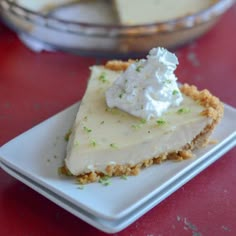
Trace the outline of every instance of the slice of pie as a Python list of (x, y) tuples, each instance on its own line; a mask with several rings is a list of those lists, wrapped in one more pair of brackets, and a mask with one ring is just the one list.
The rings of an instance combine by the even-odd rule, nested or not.
[(183, 85), (180, 89), (183, 95), (183, 101), (180, 106), (169, 108), (167, 112), (157, 119), (152, 119), (148, 121), (131, 115), (116, 108), (107, 108), (105, 97), (105, 92), (122, 72), (131, 62), (111, 61), (104, 66), (93, 66), (91, 69), (91, 76), (89, 80), (88, 87), (82, 101), (68, 141), (67, 152), (65, 160), (65, 165), (62, 169), (63, 172), (77, 177), (81, 184), (98, 181), (101, 177), (108, 176), (137, 175), (142, 168), (147, 167), (153, 164), (158, 164), (166, 160), (181, 160), (186, 159), (192, 156), (192, 150), (202, 147), (207, 144), (209, 136), (223, 115), (223, 106), (219, 99), (213, 96), (208, 90), (198, 91), (195, 86)]

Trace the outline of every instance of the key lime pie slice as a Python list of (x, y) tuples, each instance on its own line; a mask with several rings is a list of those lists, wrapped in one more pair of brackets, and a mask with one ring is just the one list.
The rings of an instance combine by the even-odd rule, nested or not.
[(80, 184), (94, 182), (105, 176), (137, 175), (142, 168), (168, 160), (182, 160), (193, 156), (191, 151), (205, 145), (212, 131), (223, 115), (223, 104), (207, 90), (200, 91), (194, 86), (184, 85), (179, 88), (176, 82), (177, 78), (174, 74), (178, 61), (175, 55), (162, 48), (153, 48), (146, 59), (126, 62), (116, 61), (110, 61), (104, 66), (91, 66), (91, 76), (89, 80), (88, 87), (81, 104), (69, 137), (65, 162), (62, 172), (78, 177)]

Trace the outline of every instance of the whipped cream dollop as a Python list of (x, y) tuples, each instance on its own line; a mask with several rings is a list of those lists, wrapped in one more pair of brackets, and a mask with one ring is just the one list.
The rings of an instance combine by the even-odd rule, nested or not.
[(179, 106), (183, 99), (182, 95), (177, 84), (177, 78), (174, 73), (175, 70), (178, 64), (178, 60), (176, 56), (165, 49), (159, 47), (152, 49), (146, 59), (142, 59), (131, 64), (124, 73), (121, 74), (113, 84), (106, 92), (106, 100), (108, 107), (112, 108), (116, 107), (135, 116), (148, 120), (152, 118), (156, 118), (162, 116), (163, 113), (167, 111), (170, 106)]

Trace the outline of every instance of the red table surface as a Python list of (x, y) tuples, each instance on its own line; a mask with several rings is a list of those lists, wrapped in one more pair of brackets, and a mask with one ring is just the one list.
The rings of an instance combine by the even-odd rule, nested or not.
[[(45, 52), (36, 54), (27, 49), (18, 39), (16, 35), (0, 24), (0, 146), (4, 143), (49, 117), (81, 99), (84, 93), (89, 72), (88, 67), (97, 61), (93, 58), (85, 58), (58, 52), (54, 53)], [(130, 235), (160, 236), (171, 235), (236, 235), (236, 149), (234, 148), (201, 173), (143, 216), (129, 227), (115, 235), (119, 236)], [(196, 41), (176, 51), (180, 62), (177, 72), (180, 81), (195, 84), (201, 89), (206, 87), (225, 102), (236, 107), (236, 8), (235, 4), (221, 19), (211, 31)], [(30, 235), (34, 236), (41, 235), (107, 235), (96, 229), (62, 209), (0, 169), (0, 235)]]

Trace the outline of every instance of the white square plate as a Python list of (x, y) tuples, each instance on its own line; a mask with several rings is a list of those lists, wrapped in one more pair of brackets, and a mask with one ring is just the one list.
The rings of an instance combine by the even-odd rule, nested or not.
[[(4, 170), (57, 204), (88, 223), (101, 230), (110, 233), (118, 232), (126, 227), (164, 199), (212, 163), (230, 149), (236, 145), (236, 110), (225, 104), (225, 116), (213, 135), (212, 138), (218, 140), (218, 144), (210, 146), (195, 153), (196, 157), (185, 161), (176, 163), (168, 162), (145, 169), (137, 177), (130, 177), (126, 180), (119, 178), (111, 178), (112, 184), (108, 186), (104, 186), (99, 183), (95, 183), (87, 185), (81, 190), (74, 180), (70, 178), (59, 176), (57, 172), (58, 168), (62, 164), (65, 153), (66, 144), (64, 137), (73, 123), (79, 104), (76, 104), (65, 110), (17, 137), (0, 148), (0, 164)], [(129, 190), (132, 185), (132, 191)]]

